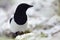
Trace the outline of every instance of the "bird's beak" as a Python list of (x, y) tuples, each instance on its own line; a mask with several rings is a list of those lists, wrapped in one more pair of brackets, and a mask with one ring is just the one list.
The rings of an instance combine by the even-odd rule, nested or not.
[(33, 7), (33, 5), (30, 5), (30, 7)]

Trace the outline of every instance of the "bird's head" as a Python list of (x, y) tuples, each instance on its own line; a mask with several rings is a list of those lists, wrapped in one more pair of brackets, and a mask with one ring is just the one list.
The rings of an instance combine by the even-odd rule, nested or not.
[(30, 7), (33, 7), (33, 5), (29, 5), (25, 3), (23, 3), (18, 6), (21, 7), (19, 6), (23, 7), (28, 8)]
[(19, 4), (16, 10), (25, 10), (25, 11), (29, 8), (34, 6), (24, 3), (20, 3), (22, 4)]

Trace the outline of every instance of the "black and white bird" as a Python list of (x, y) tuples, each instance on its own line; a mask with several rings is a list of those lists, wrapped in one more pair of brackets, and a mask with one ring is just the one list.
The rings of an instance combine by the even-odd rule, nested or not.
[(29, 5), (25, 3), (21, 3), (23, 4), (18, 5), (18, 7), (17, 7), (15, 12), (13, 18), (10, 19), (10, 22), (11, 30), (14, 34), (15, 33), (19, 31), (25, 31), (27, 28), (27, 18), (28, 20), (26, 13), (27, 9), (34, 6), (30, 5)]

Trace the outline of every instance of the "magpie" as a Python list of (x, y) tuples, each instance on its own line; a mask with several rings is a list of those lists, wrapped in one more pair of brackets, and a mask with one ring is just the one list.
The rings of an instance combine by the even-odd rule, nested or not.
[(26, 13), (27, 9), (31, 7), (32, 7), (34, 6), (24, 3), (22, 3), (18, 5), (14, 14), (14, 15), (10, 20), (11, 31), (16, 34), (14, 35), (17, 35), (20, 30), (21, 33), (21, 31), (25, 31), (27, 28), (27, 18), (28, 20)]

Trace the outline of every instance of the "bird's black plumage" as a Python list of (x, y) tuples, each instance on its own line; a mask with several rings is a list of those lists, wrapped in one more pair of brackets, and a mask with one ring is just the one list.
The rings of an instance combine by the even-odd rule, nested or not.
[(13, 18), (11, 18), (10, 20), (10, 24), (11, 22)]
[(26, 10), (30, 7), (31, 7), (33, 6), (23, 3), (19, 5), (18, 6), (14, 15), (14, 20), (18, 25), (22, 25), (26, 23), (27, 19)]

